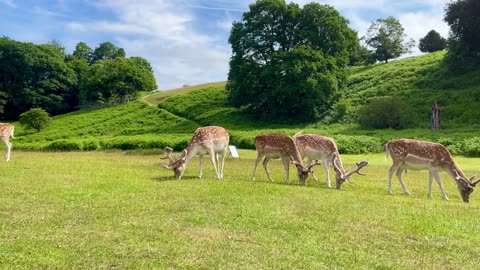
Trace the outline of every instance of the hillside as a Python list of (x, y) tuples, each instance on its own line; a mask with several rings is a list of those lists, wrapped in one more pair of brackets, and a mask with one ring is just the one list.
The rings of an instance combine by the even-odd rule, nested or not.
[[(480, 121), (480, 112), (476, 109), (480, 103), (480, 70), (461, 75), (449, 75), (441, 63), (444, 53), (439, 52), (371, 66), (351, 68), (348, 87), (343, 94), (343, 103), (348, 104), (347, 113), (339, 123), (322, 122), (306, 125), (274, 124), (255, 120), (244, 114), (238, 109), (228, 106), (226, 102), (225, 82), (222, 82), (152, 93), (135, 102), (106, 108), (83, 110), (64, 115), (53, 117), (53, 124), (39, 133), (23, 130), (18, 124), (16, 131), (15, 148), (27, 150), (84, 150), (107, 149), (161, 149), (167, 145), (179, 150), (186, 145), (195, 129), (204, 125), (220, 125), (226, 127), (231, 135), (231, 143), (242, 148), (252, 148), (255, 135), (268, 132), (276, 132), (291, 135), (301, 130), (335, 137), (342, 153), (363, 153), (383, 151), (382, 145), (389, 139), (403, 137), (424, 139), (441, 142), (446, 145), (456, 154), (462, 154), (470, 156), (480, 156), (480, 139), (476, 137), (476, 128)], [(418, 128), (398, 131), (392, 130), (361, 130), (355, 123), (356, 113), (359, 107), (380, 96), (393, 96), (402, 98), (408, 103), (418, 116)], [(436, 100), (440, 102), (443, 130), (432, 133), (428, 127), (431, 104)]]

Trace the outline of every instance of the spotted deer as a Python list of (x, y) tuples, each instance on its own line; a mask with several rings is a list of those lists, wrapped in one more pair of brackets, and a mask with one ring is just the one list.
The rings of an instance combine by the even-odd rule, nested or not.
[(388, 193), (393, 194), (391, 186), (391, 179), (394, 172), (395, 172), (405, 194), (410, 195), (401, 177), (402, 172), (407, 169), (418, 170), (429, 170), (429, 176), (428, 196), (432, 198), (432, 186), (433, 178), (435, 178), (439, 186), (443, 199), (448, 200), (443, 187), (439, 174), (440, 171), (444, 171), (454, 179), (456, 183), (461, 196), (464, 202), (469, 202), (469, 196), (474, 190), (475, 185), (480, 181), (480, 179), (473, 182), (474, 177), (467, 179), (463, 172), (453, 159), (446, 147), (440, 144), (423, 141), (408, 139), (398, 139), (392, 140), (385, 144), (386, 159), (390, 153), (393, 163), (389, 170), (388, 177)]
[(181, 179), (188, 163), (195, 155), (199, 155), (200, 168), (199, 169), (198, 178), (202, 177), (203, 156), (207, 154), (209, 155), (218, 179), (222, 179), (223, 177), (224, 162), (229, 142), (229, 135), (223, 127), (215, 126), (207, 126), (205, 127), (201, 127), (196, 130), (189, 144), (183, 151), (181, 156), (176, 158), (171, 156), (173, 149), (169, 147), (165, 147), (166, 156), (161, 159), (169, 159), (169, 164), (167, 165), (162, 164), (163, 167), (174, 171), (174, 175), (176, 179)]
[(7, 146), (6, 155), (5, 154), (6, 161), (7, 163), (10, 159), (10, 155), (11, 151), (12, 143), (9, 141), (10, 137), (15, 138), (14, 135), (14, 126), (10, 124), (6, 123), (0, 123), (0, 135), (1, 139), (6, 146)]
[[(349, 173), (344, 169), (336, 143), (332, 138), (314, 134), (302, 134), (300, 132), (294, 135), (294, 139), (298, 149), (302, 158), (307, 157), (307, 164), (311, 164), (312, 160), (322, 160), (322, 162), (326, 176), (327, 187), (331, 189), (331, 183), (329, 173), (329, 166), (331, 163), (336, 175), (336, 188), (341, 190), (341, 185), (346, 181), (350, 181), (349, 177), (355, 173), (362, 175), (366, 175), (360, 172), (360, 169), (368, 165), (368, 161), (362, 161), (356, 164), (357, 168)], [(311, 175), (318, 184), (318, 180), (312, 170)]]
[(260, 160), (264, 157), (263, 166), (269, 180), (273, 182), (267, 167), (268, 162), (272, 159), (281, 158), (286, 174), (286, 183), (289, 184), (289, 172), (290, 162), (296, 166), (299, 181), (302, 185), (306, 185), (306, 181), (309, 172), (312, 172), (312, 167), (321, 164), (316, 161), (308, 166), (304, 167), (302, 159), (293, 139), (285, 135), (279, 134), (265, 134), (256, 136), (255, 143), (257, 154), (257, 160), (256, 158), (253, 174), (253, 180), (255, 180), (255, 175), (257, 166)]

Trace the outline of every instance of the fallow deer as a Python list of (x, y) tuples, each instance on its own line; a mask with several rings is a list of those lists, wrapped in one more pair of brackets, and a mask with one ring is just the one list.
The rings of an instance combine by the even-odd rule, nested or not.
[(14, 126), (10, 124), (6, 123), (0, 123), (0, 135), (1, 139), (6, 146), (7, 146), (6, 156), (5, 157), (7, 163), (10, 159), (10, 155), (11, 151), (12, 143), (9, 141), (10, 137), (15, 138), (14, 135)]
[[(337, 146), (334, 140), (331, 138), (314, 134), (307, 134), (301, 135), (300, 132), (294, 135), (295, 142), (302, 158), (307, 157), (308, 159), (307, 164), (309, 164), (314, 160), (321, 159), (326, 175), (327, 188), (331, 188), (331, 183), (329, 173), (329, 165), (331, 162), (336, 174), (336, 188), (340, 189), (342, 184), (346, 181), (350, 182), (349, 177), (355, 173), (362, 175), (365, 175), (359, 171), (368, 164), (368, 161), (362, 161), (356, 164), (357, 168), (349, 173), (344, 169)], [(312, 170), (311, 175), (318, 184), (318, 180)]]
[(253, 174), (253, 180), (255, 180), (255, 176), (257, 165), (264, 156), (263, 166), (269, 180), (273, 182), (267, 167), (268, 162), (272, 159), (281, 158), (286, 174), (286, 183), (289, 184), (289, 172), (290, 162), (296, 166), (298, 178), (301, 184), (305, 185), (308, 173), (312, 171), (312, 167), (321, 164), (316, 161), (308, 166), (304, 167), (302, 159), (293, 139), (285, 135), (279, 134), (265, 134), (256, 136), (255, 143), (257, 154), (257, 160), (256, 158)]
[(229, 142), (229, 135), (223, 127), (213, 126), (208, 126), (204, 127), (201, 127), (196, 130), (191, 141), (183, 152), (181, 156), (177, 158), (173, 158), (171, 154), (173, 150), (169, 147), (165, 148), (167, 154), (163, 159), (169, 159), (169, 165), (162, 165), (163, 167), (174, 171), (174, 175), (176, 179), (181, 179), (188, 163), (195, 155), (199, 155), (200, 166), (199, 171), (198, 178), (202, 178), (203, 155), (208, 154), (214, 167), (218, 179), (222, 179), (223, 177), (224, 162)]
[(389, 194), (393, 194), (391, 186), (391, 179), (394, 172), (395, 172), (405, 194), (409, 195), (410, 193), (407, 189), (401, 177), (402, 172), (407, 169), (418, 170), (429, 170), (429, 179), (428, 196), (432, 198), (432, 186), (433, 178), (435, 178), (439, 186), (443, 199), (448, 200), (443, 187), (439, 174), (440, 171), (444, 171), (452, 177), (456, 183), (461, 196), (464, 202), (469, 202), (469, 196), (473, 191), (475, 186), (480, 180), (473, 181), (474, 177), (467, 179), (463, 172), (453, 159), (446, 147), (440, 144), (423, 141), (408, 139), (398, 139), (392, 140), (385, 144), (386, 159), (390, 153), (393, 163), (389, 170), (388, 177), (388, 190)]

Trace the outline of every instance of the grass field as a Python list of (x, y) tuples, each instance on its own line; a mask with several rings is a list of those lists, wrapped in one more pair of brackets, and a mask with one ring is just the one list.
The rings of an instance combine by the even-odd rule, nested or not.
[[(204, 166), (204, 179), (197, 180), (198, 159), (192, 160), (182, 180), (173, 180), (172, 173), (159, 167), (159, 155), (145, 155), (138, 152), (70, 152), (62, 153), (13, 151), (11, 163), (0, 163), (0, 269), (290, 269), (476, 269), (480, 263), (480, 222), (480, 190), (473, 193), (469, 205), (462, 202), (455, 185), (445, 174), (441, 174), (450, 202), (442, 201), (437, 185), (434, 186), (434, 199), (427, 198), (428, 173), (411, 171), (404, 177), (412, 196), (403, 195), (396, 179), (393, 184), (395, 195), (387, 195), (386, 174), (391, 161), (385, 161), (383, 154), (357, 155), (342, 155), (343, 162), (347, 168), (360, 160), (367, 159), (371, 164), (363, 169), (367, 176), (353, 176), (354, 184), (344, 183), (342, 191), (326, 189), (322, 168), (316, 167), (316, 173), (322, 181), (317, 185), (309, 178), (306, 187), (299, 185), (291, 166), (292, 185), (285, 185), (283, 170), (279, 161), (272, 161), (270, 167), (275, 183), (269, 183), (261, 167), (257, 172), (257, 181), (251, 181), (255, 152), (247, 150), (240, 150), (241, 159), (227, 159), (224, 181), (215, 180), (212, 165), (207, 161)], [(480, 174), (479, 159), (457, 157), (456, 160), (468, 175)]]

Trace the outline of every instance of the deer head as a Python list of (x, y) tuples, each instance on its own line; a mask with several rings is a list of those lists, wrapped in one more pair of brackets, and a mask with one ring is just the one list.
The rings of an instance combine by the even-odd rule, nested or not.
[(313, 173), (313, 166), (319, 165), (322, 164), (317, 161), (319, 160), (315, 160), (315, 162), (307, 166), (306, 168), (300, 163), (295, 160), (294, 159), (292, 155), (291, 158), (291, 163), (295, 165), (297, 169), (298, 178), (302, 185), (304, 185), (306, 184), (306, 180), (308, 176), (308, 173)]
[(480, 179), (477, 179), (474, 183), (473, 181), (475, 177), (476, 176), (472, 176), (469, 180), (464, 177), (460, 176), (460, 175), (456, 169), (453, 169), (454, 177), (454, 179), (457, 184), (458, 189), (461, 195), (463, 201), (467, 203), (469, 202), (469, 197), (470, 195), (474, 190), (475, 185), (480, 182)]
[(346, 173), (345, 169), (344, 171), (338, 156), (335, 152), (332, 158), (332, 164), (336, 173), (336, 187), (337, 189), (341, 189), (341, 185), (346, 181), (351, 182), (349, 178), (349, 177), (355, 173), (359, 174), (360, 175), (366, 175), (362, 173), (361, 174), (360, 169), (368, 165), (368, 161), (363, 161), (356, 163), (357, 167), (356, 169), (348, 173)]
[(180, 179), (182, 176), (185, 170), (186, 166), (186, 158), (188, 151), (185, 149), (180, 157), (172, 157), (171, 154), (173, 152), (173, 148), (167, 147), (165, 148), (166, 156), (161, 158), (162, 159), (169, 159), (169, 163), (168, 165), (162, 164), (161, 166), (164, 168), (174, 171), (174, 175), (176, 179)]

